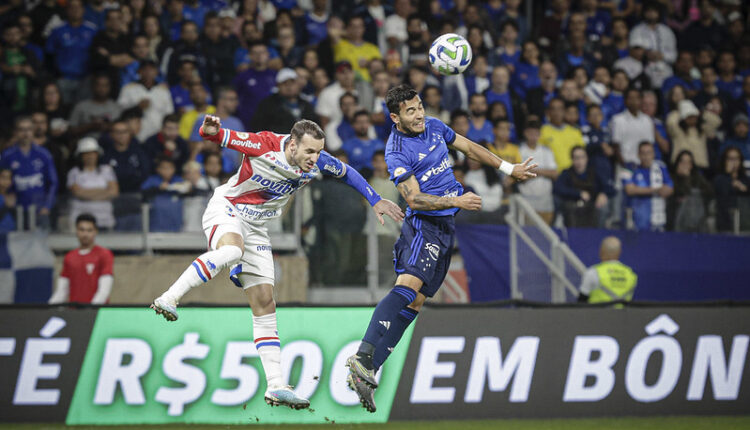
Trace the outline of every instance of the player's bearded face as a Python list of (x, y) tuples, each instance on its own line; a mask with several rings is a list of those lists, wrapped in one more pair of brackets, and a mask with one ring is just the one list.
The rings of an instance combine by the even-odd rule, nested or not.
[(398, 126), (400, 130), (409, 134), (421, 134), (425, 129), (425, 121), (424, 108), (421, 100), (418, 96), (414, 98), (402, 103), (398, 117)]
[(316, 139), (306, 133), (301, 139), (291, 141), (289, 147), (291, 154), (291, 160), (292, 164), (298, 166), (304, 172), (308, 172), (313, 169), (317, 161), (324, 146), (324, 139)]

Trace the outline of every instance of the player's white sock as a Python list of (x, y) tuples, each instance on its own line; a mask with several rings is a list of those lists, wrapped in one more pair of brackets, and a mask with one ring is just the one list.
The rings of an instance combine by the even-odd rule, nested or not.
[(241, 257), (243, 252), (239, 247), (231, 245), (226, 245), (215, 250), (204, 253), (197, 258), (192, 263), (174, 283), (162, 296), (163, 297), (176, 303), (192, 288), (203, 284), (208, 281), (216, 275), (224, 268), (237, 262)]
[(253, 333), (256, 348), (260, 356), (266, 377), (268, 388), (281, 386), (283, 383), (280, 361), (280, 342), (277, 329), (276, 312), (271, 314), (260, 316), (253, 316)]

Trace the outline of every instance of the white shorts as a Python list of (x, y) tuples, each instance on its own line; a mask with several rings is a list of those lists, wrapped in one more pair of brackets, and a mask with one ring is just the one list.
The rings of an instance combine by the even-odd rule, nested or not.
[(264, 222), (251, 223), (241, 218), (237, 213), (237, 209), (225, 199), (211, 199), (202, 218), (202, 225), (208, 241), (208, 250), (214, 250), (221, 237), (227, 233), (235, 233), (241, 235), (244, 245), (244, 252), (240, 262), (230, 267), (230, 278), (239, 287), (244, 289), (261, 284), (269, 284), (274, 285), (275, 281), (273, 260), (271, 243)]

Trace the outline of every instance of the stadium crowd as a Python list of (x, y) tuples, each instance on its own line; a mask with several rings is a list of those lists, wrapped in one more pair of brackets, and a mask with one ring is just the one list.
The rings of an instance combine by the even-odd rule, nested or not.
[[(200, 215), (208, 195), (239, 167), (238, 154), (203, 141), (197, 132), (205, 114), (218, 115), (226, 128), (284, 133), (301, 117), (317, 121), (327, 133), (327, 149), (367, 175), (382, 193), (396, 198), (381, 155), (392, 126), (383, 96), (390, 87), (406, 81), (420, 93), (427, 112), (514, 164), (531, 155), (539, 165), (539, 177), (521, 185), (458, 155), (453, 161), (456, 174), (465, 186), (483, 197), (483, 211), (500, 214), (510, 193), (521, 193), (548, 223), (646, 230), (731, 231), (735, 209), (750, 219), (750, 38), (747, 3), (739, 0), (552, 0), (533, 2), (530, 20), (523, 0), (358, 0), (87, 0), (11, 0), (0, 6), (0, 150), (0, 231), (16, 229), (16, 206), (36, 211), (23, 219), (58, 229), (69, 229), (79, 214), (92, 213), (100, 229), (140, 230), (140, 201), (151, 202), (151, 231), (200, 231)], [(472, 67), (460, 76), (441, 76), (430, 70), (427, 52), (435, 36), (451, 31), (465, 36), (473, 48)], [(317, 220), (337, 226), (339, 236), (362, 231), (365, 209), (358, 219), (341, 219), (341, 212), (330, 210)], [(331, 181), (320, 181), (313, 200), (332, 199), (340, 204), (359, 204)]]

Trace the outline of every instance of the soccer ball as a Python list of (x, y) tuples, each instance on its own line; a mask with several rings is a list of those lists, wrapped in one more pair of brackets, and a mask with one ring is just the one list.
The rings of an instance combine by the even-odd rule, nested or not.
[(446, 75), (453, 75), (462, 73), (468, 67), (472, 60), (472, 50), (468, 41), (463, 37), (457, 34), (451, 33), (440, 35), (432, 44), (429, 51), (429, 62), (434, 69), (441, 74)]

